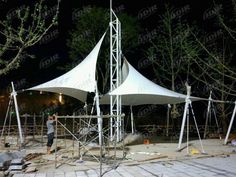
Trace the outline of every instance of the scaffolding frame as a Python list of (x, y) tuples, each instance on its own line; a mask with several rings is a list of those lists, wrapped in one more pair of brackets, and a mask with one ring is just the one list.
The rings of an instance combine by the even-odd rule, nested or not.
[(215, 108), (213, 104), (213, 101), (211, 95), (212, 95), (212, 91), (211, 90), (210, 95), (208, 99), (208, 104), (206, 118), (204, 130), (204, 133), (203, 138), (205, 139), (207, 136), (208, 131), (209, 133), (209, 128), (208, 123), (212, 122), (211, 121), (212, 113), (213, 113), (215, 120), (215, 121), (217, 128), (217, 132), (220, 137), (220, 132), (219, 123), (217, 119)]
[(185, 124), (186, 122), (187, 126), (186, 124), (187, 132), (187, 143), (186, 141), (187, 153), (189, 154), (189, 123), (189, 114), (191, 110), (191, 112), (193, 117), (197, 132), (201, 148), (201, 153), (205, 154), (205, 151), (204, 151), (202, 142), (200, 134), (197, 123), (194, 112), (192, 106), (192, 104), (190, 98), (191, 90), (191, 86), (190, 86), (186, 83), (187, 92), (187, 96), (185, 102), (184, 114), (183, 115), (181, 129), (179, 139), (178, 148), (177, 146), (177, 151), (180, 151), (181, 149), (181, 145), (183, 137)]
[[(121, 54), (122, 56), (121, 47), (121, 24), (118, 18), (112, 9), (112, 0), (110, 0), (110, 25), (109, 23), (110, 29), (110, 92), (117, 88), (121, 83)], [(110, 95), (110, 116), (114, 115), (116, 116), (116, 120), (114, 120), (114, 116), (110, 118), (110, 140), (113, 141), (114, 139), (114, 129), (116, 129), (116, 142), (119, 142), (122, 138), (123, 137), (122, 132), (122, 125), (121, 117), (118, 115), (121, 115), (122, 111), (121, 104), (121, 96), (119, 95)]]
[[(93, 137), (93, 140), (98, 139), (99, 144), (99, 155), (98, 157), (90, 151), (90, 150), (87, 146), (90, 141), (82, 141), (83, 137), (78, 137), (76, 134), (75, 126), (74, 125), (72, 130), (70, 130), (60, 121), (57, 119), (73, 119), (73, 124), (77, 118), (78, 120), (79, 118), (79, 122), (83, 122), (83, 119), (97, 119), (102, 119), (102, 121), (100, 120), (100, 124), (103, 120), (104, 119), (108, 120), (112, 117), (114, 117), (114, 115), (81, 115), (77, 116), (73, 115), (74, 116), (57, 116), (55, 136), (56, 137), (55, 148), (55, 168), (59, 167), (61, 162), (58, 159), (57, 144), (58, 137), (57, 135), (58, 125), (62, 126), (73, 138), (72, 137), (73, 143), (72, 142), (73, 150), (73, 156), (75, 153), (75, 145), (74, 141), (75, 139), (78, 144), (78, 156), (82, 161), (83, 156), (87, 153), (92, 156), (92, 158), (96, 160), (99, 164), (100, 168), (99, 169), (100, 176), (102, 176), (103, 174), (102, 169), (103, 171), (103, 169), (102, 165), (106, 154), (106, 162), (108, 158), (114, 161), (117, 161), (117, 145), (116, 143), (111, 147), (109, 133), (109, 128), (106, 129), (102, 128), (101, 131), (98, 128), (97, 135)], [(120, 145), (122, 145), (122, 155), (121, 159), (125, 158), (125, 149), (124, 142)], [(123, 114), (118, 116), (122, 118), (122, 120), (125, 115)], [(111, 149), (112, 147), (114, 151), (114, 154), (111, 154)], [(101, 142), (100, 135), (102, 135), (102, 140)], [(91, 126), (91, 123), (86, 125)], [(105, 136), (105, 133), (107, 133), (107, 136)], [(97, 123), (97, 127), (99, 126)], [(82, 128), (84, 127), (79, 127)]]

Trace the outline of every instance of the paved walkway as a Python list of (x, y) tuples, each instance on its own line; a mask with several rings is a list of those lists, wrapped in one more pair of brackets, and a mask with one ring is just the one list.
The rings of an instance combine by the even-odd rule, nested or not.
[[(118, 167), (116, 169), (110, 170), (103, 174), (104, 177), (152, 177), (156, 176), (161, 177), (236, 177), (236, 154), (232, 154), (230, 155), (225, 155), (213, 157), (193, 159), (184, 160), (164, 161), (153, 162), (138, 164), (129, 165), (122, 164)], [(14, 177), (99, 177), (99, 170), (93, 170), (89, 169), (91, 170), (77, 171), (79, 170), (67, 172), (55, 172), (24, 174), (15, 174)]]

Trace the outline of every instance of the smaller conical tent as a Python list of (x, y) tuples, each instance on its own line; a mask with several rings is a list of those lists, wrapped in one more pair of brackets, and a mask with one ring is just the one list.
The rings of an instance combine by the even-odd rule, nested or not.
[[(109, 95), (121, 95), (122, 97), (122, 105), (132, 105), (153, 104), (172, 104), (181, 103), (185, 102), (187, 96), (170, 90), (160, 86), (153, 82), (148, 79), (141, 74), (133, 67), (129, 64), (127, 60), (124, 60), (124, 63), (122, 69), (122, 75), (123, 81), (121, 85), (117, 88), (110, 92), (101, 99), (101, 104), (109, 104)], [(200, 100), (200, 98), (194, 97), (190, 97), (191, 101)]]
[(81, 63), (71, 70), (59, 77), (47, 82), (34, 87), (27, 89), (30, 90), (34, 90), (50, 92), (59, 93), (73, 97), (80, 100), (83, 102), (86, 102), (87, 92), (94, 92), (95, 90), (96, 79), (95, 78), (96, 67), (97, 59), (102, 42), (104, 38), (105, 34), (104, 34), (94, 48), (89, 54)]

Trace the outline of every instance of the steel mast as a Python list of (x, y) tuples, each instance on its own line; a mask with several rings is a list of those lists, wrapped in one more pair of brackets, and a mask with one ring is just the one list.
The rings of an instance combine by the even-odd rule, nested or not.
[[(110, 0), (110, 25), (109, 23), (110, 29), (110, 91), (112, 91), (118, 87), (121, 83), (121, 53), (122, 55), (121, 48), (121, 24), (118, 18), (112, 9), (112, 0)], [(116, 138), (117, 142), (121, 140), (121, 123), (122, 125), (121, 118), (121, 96), (119, 95), (111, 95), (110, 98), (110, 115), (116, 115), (116, 121), (115, 119), (111, 117), (110, 122), (110, 140), (113, 140), (116, 134)]]

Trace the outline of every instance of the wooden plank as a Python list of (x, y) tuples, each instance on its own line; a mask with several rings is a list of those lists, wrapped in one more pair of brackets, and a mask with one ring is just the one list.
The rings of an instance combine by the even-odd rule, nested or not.
[(188, 143), (190, 144), (183, 146), (182, 148), (175, 150), (178, 152), (180, 152), (186, 148), (192, 146), (192, 143)]
[(165, 158), (169, 158), (168, 157), (167, 155), (159, 155), (161, 156), (157, 156), (145, 159), (142, 160), (138, 160), (138, 162), (142, 162), (154, 160)]

